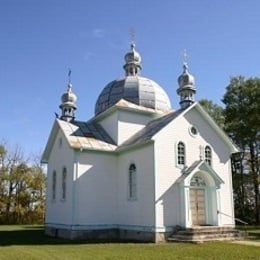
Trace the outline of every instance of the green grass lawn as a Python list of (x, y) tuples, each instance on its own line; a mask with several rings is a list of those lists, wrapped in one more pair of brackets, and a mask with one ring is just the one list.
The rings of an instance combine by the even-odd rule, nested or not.
[[(43, 235), (43, 226), (0, 226), (0, 259), (6, 259), (10, 260), (15, 259), (23, 260), (38, 259), (51, 260), (60, 259), (64, 260), (71, 259), (107, 259), (118, 259), (122, 260), (127, 259), (164, 259), (229, 259), (260, 259), (260, 247), (241, 245), (225, 242), (212, 242), (200, 244), (168, 243), (159, 244), (143, 243), (91, 243), (75, 242), (47, 237)], [(251, 230), (249, 232), (255, 234), (254, 241), (260, 241), (260, 228)]]

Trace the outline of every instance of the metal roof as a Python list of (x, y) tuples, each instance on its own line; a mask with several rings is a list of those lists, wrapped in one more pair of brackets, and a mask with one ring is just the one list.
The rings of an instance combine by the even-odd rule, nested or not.
[(123, 78), (118, 79), (111, 82), (103, 89), (98, 98), (96, 103), (95, 110), (95, 116), (103, 112), (118, 102), (119, 100), (124, 99), (137, 105), (152, 109), (157, 110), (164, 112), (171, 110), (171, 104), (168, 96), (161, 86), (160, 87), (157, 83), (150, 79), (135, 75), (137, 76), (127, 76)]
[(60, 120), (57, 120), (60, 126), (66, 136), (71, 147), (78, 149), (98, 150), (105, 151), (114, 151), (117, 147), (112, 139), (100, 125), (91, 122), (87, 122), (73, 121), (72, 123)]

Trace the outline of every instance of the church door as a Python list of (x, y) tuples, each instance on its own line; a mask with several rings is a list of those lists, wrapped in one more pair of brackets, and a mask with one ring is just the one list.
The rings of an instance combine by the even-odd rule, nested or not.
[(201, 176), (196, 175), (191, 179), (190, 184), (190, 207), (192, 223), (193, 226), (200, 225), (205, 225), (206, 223), (206, 205), (205, 207), (206, 201), (205, 197), (206, 193), (205, 190), (206, 186), (206, 182), (204, 180)]
[(192, 224), (193, 226), (200, 225), (204, 225), (206, 224), (206, 220), (205, 203), (205, 189), (201, 188), (191, 188), (190, 191), (190, 208), (191, 212)]

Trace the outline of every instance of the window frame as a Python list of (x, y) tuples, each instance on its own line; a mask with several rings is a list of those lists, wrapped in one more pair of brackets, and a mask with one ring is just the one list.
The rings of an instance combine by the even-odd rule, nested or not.
[(133, 201), (137, 200), (137, 168), (135, 164), (136, 163), (131, 163), (129, 167), (128, 168), (128, 187), (127, 196), (128, 200)]
[(51, 197), (53, 202), (54, 201), (56, 200), (57, 190), (57, 174), (56, 170), (53, 170), (52, 175), (52, 192)]
[[(186, 146), (184, 142), (182, 141), (178, 141), (176, 145), (176, 163), (179, 168), (184, 168), (186, 164)], [(180, 146), (180, 145), (182, 145), (181, 149)]]
[(63, 167), (62, 172), (62, 176), (61, 174), (62, 179), (61, 186), (61, 198), (63, 201), (66, 200), (67, 190), (67, 168), (65, 167)]
[(212, 167), (212, 160), (213, 162), (212, 158), (213, 160), (212, 155), (212, 150), (210, 146), (208, 145), (206, 145), (204, 149), (204, 160), (208, 165)]

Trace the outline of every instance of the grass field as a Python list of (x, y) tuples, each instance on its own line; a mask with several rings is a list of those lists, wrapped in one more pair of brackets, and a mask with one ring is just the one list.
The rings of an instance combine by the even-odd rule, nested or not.
[[(170, 259), (233, 259), (260, 259), (260, 247), (234, 244), (229, 242), (212, 242), (200, 244), (168, 243), (159, 244), (141, 243), (89, 243), (75, 242), (47, 237), (43, 235), (43, 227), (39, 226), (0, 226), (0, 259), (7, 260), (20, 259), (24, 260), (37, 259), (51, 260), (60, 259), (64, 260), (71, 259), (75, 260), (86, 259), (123, 259), (140, 259), (144, 260), (157, 259), (161, 259), (165, 260)], [(249, 238), (260, 242), (260, 229), (255, 228), (249, 231)]]

